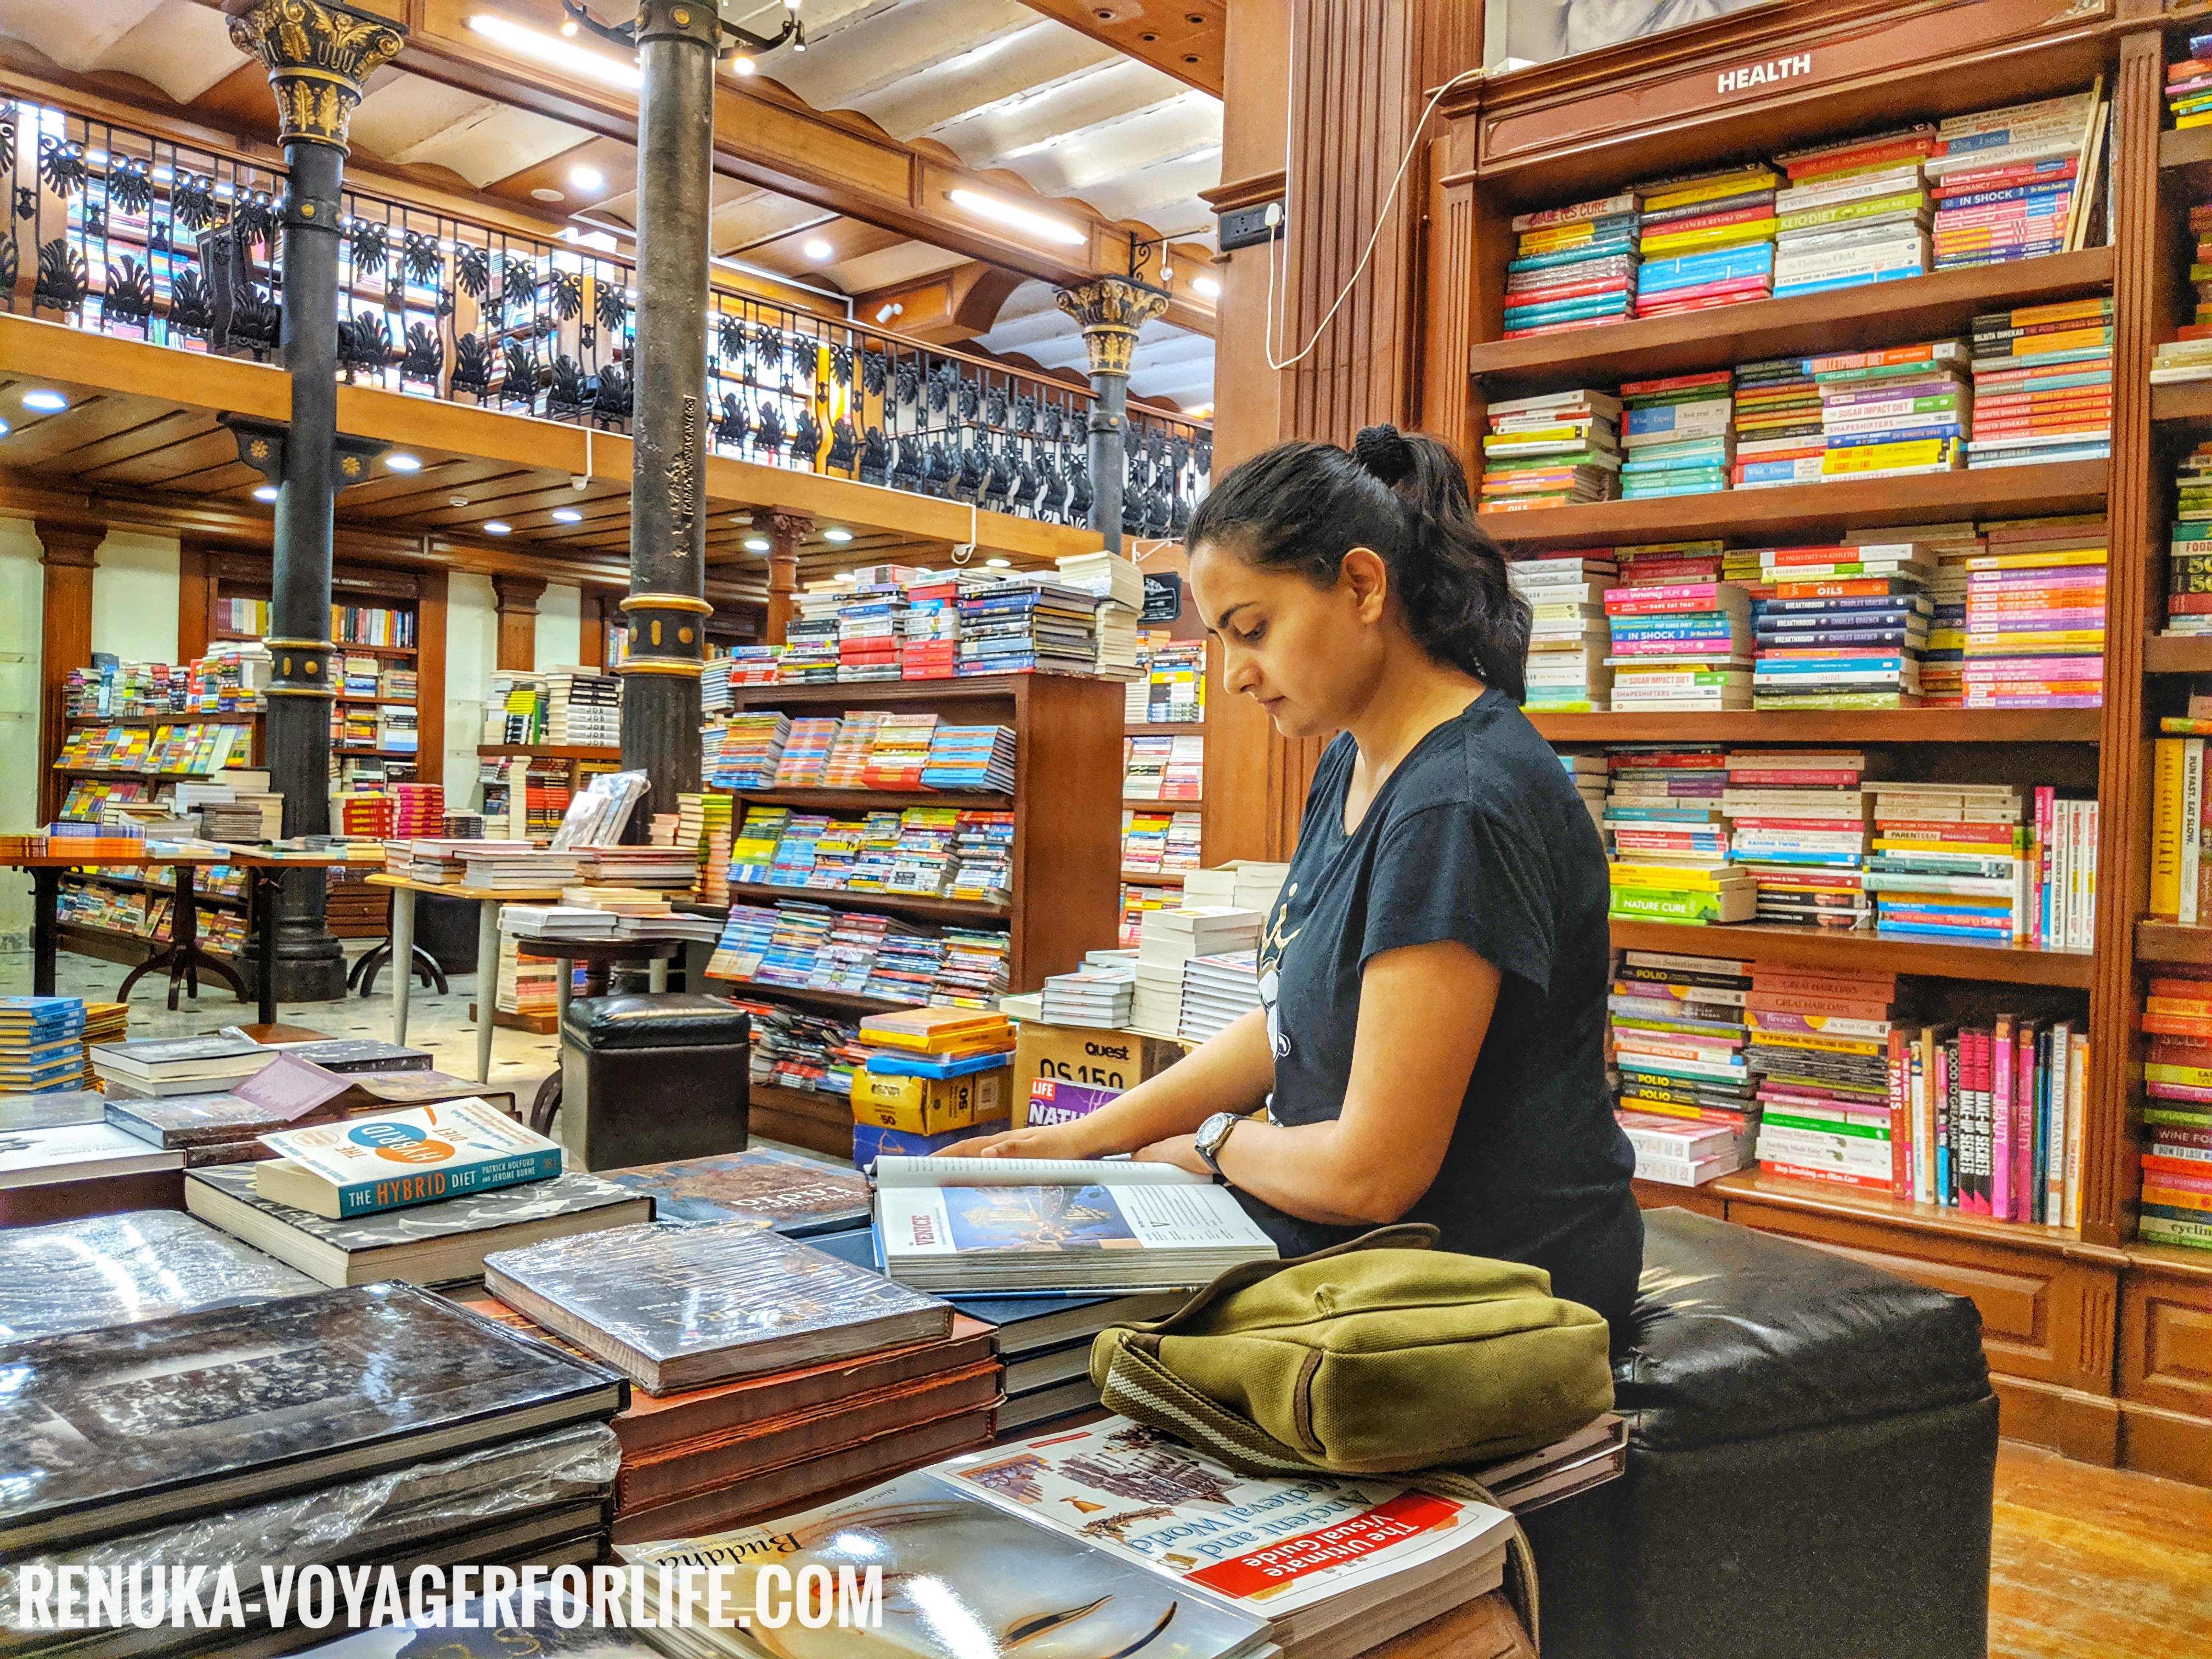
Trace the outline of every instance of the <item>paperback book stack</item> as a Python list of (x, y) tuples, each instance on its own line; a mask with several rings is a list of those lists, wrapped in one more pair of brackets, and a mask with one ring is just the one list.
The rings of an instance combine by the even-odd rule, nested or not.
[(2187, 58), (2167, 64), (2166, 94), (2175, 131), (2187, 131), (2212, 123), (2212, 33), (2191, 36)]
[(1178, 1030), (1187, 965), (1194, 957), (1227, 956), (1258, 949), (1263, 918), (1260, 910), (1230, 906), (1188, 903), (1146, 912), (1143, 919), (1133, 970), (1133, 1001), (1131, 1016), (1125, 1023), (1147, 1032), (1172, 1036)]
[(907, 607), (902, 620), (901, 678), (907, 679), (950, 678), (957, 675), (960, 619), (959, 599), (963, 591), (977, 584), (969, 580), (949, 576), (927, 578), (907, 586)]
[(1929, 605), (1927, 638), (1922, 656), (1922, 707), (1961, 708), (1965, 700), (1964, 675), (1967, 599), (1970, 585), (1970, 560), (1986, 548), (1977, 526), (1971, 522), (1920, 526), (1860, 533), (1846, 539), (1913, 540), (1929, 547), (1936, 557), (1936, 569), (1926, 594)]
[[(1656, 1116), (1697, 1130), (1723, 1129), (1747, 1146), (1756, 1131), (1759, 1110), (1754, 1072), (1747, 1060), (1746, 1005), (1752, 963), (1741, 961), (1629, 950), (1623, 953), (1608, 997), (1608, 1036), (1617, 1085), (1616, 1108), (1620, 1114)], [(1638, 1149), (1638, 1176), (1644, 1174), (1645, 1155)]]
[(2201, 442), (2180, 460), (2176, 471), (2174, 513), (2169, 533), (2166, 632), (2172, 634), (2212, 634), (2212, 442)]
[(1754, 962), (1747, 1011), (1748, 1064), (1759, 1075), (1761, 1121), (1755, 1146), (1762, 1174), (1886, 1192), (1893, 1178), (1889, 1051), (1893, 1003), (1897, 991), (1895, 975), (1837, 973)]
[(402, 841), (435, 836), (441, 828), (444, 813), (444, 796), (442, 785), (428, 783), (401, 783), (392, 786), (389, 791), (395, 802), (391, 833), (392, 838)]
[(2141, 1025), (2145, 1035), (2143, 1126), (2138, 1237), (2148, 1242), (2212, 1249), (2212, 980), (2196, 978), (2153, 979)]
[(1826, 448), (1820, 389), (1803, 359), (1790, 358), (1742, 364), (1734, 369), (1735, 458), (1730, 475), (1732, 487), (1746, 489), (1819, 481)]
[(1667, 861), (1639, 863), (1618, 852), (1608, 867), (1610, 890), (1609, 915), (1620, 919), (1694, 924), (1745, 922), (1753, 920), (1757, 909), (1756, 885), (1749, 872), (1735, 865)]
[(14, 996), (0, 998), (0, 1095), (31, 1094), (90, 1086), (86, 1078), (87, 1052), (85, 1046), (86, 1008), (82, 999), (59, 996)]
[(1953, 471), (1964, 464), (1972, 394), (1965, 377), (1967, 349), (1960, 341), (1947, 340), (1808, 359), (1805, 366), (1820, 392), (1823, 448), (1819, 475), (1823, 479), (1863, 480)]
[(1190, 641), (1164, 641), (1152, 647), (1146, 690), (1145, 720), (1150, 723), (1198, 722), (1205, 718), (1206, 641), (1200, 639)]
[(549, 702), (546, 742), (551, 745), (618, 747), (621, 740), (620, 678), (573, 666), (554, 668), (545, 678)]
[(1066, 585), (1089, 592), (1094, 599), (1097, 642), (1094, 672), (1100, 678), (1131, 682), (1138, 678), (1139, 622), (1144, 605), (1144, 580), (1136, 562), (1118, 554), (1103, 552), (1061, 556), (1054, 562)]
[[(1720, 745), (1625, 745), (1609, 749), (1605, 758), (1607, 781), (1601, 827), (1613, 853), (1633, 864), (1683, 864), (1704, 868), (1727, 863), (1730, 841), (1722, 804), (1727, 781), (1727, 757)], [(1583, 775), (1577, 771), (1578, 789)]]
[(1679, 1187), (1696, 1187), (1743, 1168), (1753, 1158), (1750, 1139), (1744, 1132), (1724, 1124), (1700, 1122), (1665, 1115), (1626, 1111), (1616, 1113), (1616, 1120), (1635, 1154), (1635, 1179)]
[(1935, 127), (1923, 125), (1867, 137), (1850, 139), (1778, 157), (1789, 183), (1776, 198), (1775, 297), (1780, 298), (1917, 276), (1931, 269), (1931, 206), (1920, 167), (1936, 143)]
[(1766, 596), (1752, 602), (1754, 633), (1753, 707), (1759, 709), (1901, 708), (1917, 705), (1929, 606), (1923, 591), (1936, 572), (1929, 550), (1917, 543), (1898, 542), (1761, 550), (1759, 580)]
[(856, 789), (866, 787), (866, 769), (878, 729), (889, 716), (882, 710), (848, 710), (842, 717), (829, 744), (818, 782), (823, 788)]
[[(2194, 204), (2189, 211), (2188, 228), (2196, 239), (2188, 278), (2196, 297), (2191, 321), (2179, 328), (2174, 340), (2161, 344), (2155, 354), (2149, 378), (2153, 384), (2177, 383), (2212, 378), (2212, 203)], [(2212, 70), (2198, 68), (2207, 94), (2212, 94)], [(2212, 48), (2212, 36), (2198, 37)]]
[(1936, 188), (1933, 238), (1936, 270), (1993, 264), (2054, 253), (2081, 246), (2092, 223), (2092, 198), (2098, 194), (2107, 105), (2102, 101), (2100, 86), (2082, 94), (1944, 119), (1938, 126), (1936, 149), (1923, 170)]
[(1503, 337), (1508, 339), (1597, 326), (1634, 315), (1638, 253), (1638, 199), (1631, 192), (1567, 206), (1515, 216), (1509, 227), (1517, 236), (1515, 256), (1508, 264), (1503, 307)]
[(958, 645), (958, 674), (963, 677), (1036, 671), (1090, 674), (1096, 662), (1095, 608), (1089, 593), (1037, 578), (1018, 582), (1008, 581), (961, 600), (961, 636)]
[(1531, 627), (1525, 672), (1525, 708), (1531, 711), (1603, 713), (1609, 706), (1613, 672), (1607, 663), (1610, 638), (1604, 606), (1605, 594), (1614, 586), (1620, 567), (1603, 550), (1522, 560), (1508, 565), (1508, 576), (1515, 592), (1530, 605)]
[(1876, 931), (1887, 935), (2005, 945), (2042, 933), (2036, 913), (2041, 877), (2024, 823), (2027, 809), (2019, 788), (2009, 785), (1879, 781), (1869, 787), (1874, 797), (1875, 831), (1864, 883), (1876, 906)]
[(2107, 523), (2102, 516), (2078, 516), (1996, 522), (1983, 526), (1984, 549), (1967, 556), (1966, 635), (1962, 674), (1966, 708), (2094, 708), (2102, 703), (2107, 563)]
[(1861, 875), (1868, 848), (1868, 799), (1862, 787), (1867, 757), (1853, 750), (1732, 750), (1728, 756), (1728, 786), (1721, 804), (1728, 819), (1731, 860), (1756, 882), (1756, 920), (1841, 929), (1856, 927), (1869, 916)]
[(2071, 1023), (2002, 1013), (1980, 1027), (1903, 1027), (1893, 1030), (1889, 1049), (1891, 1097), (1888, 1172), (1870, 1170), (1853, 1185), (1995, 1219), (2051, 1226), (2078, 1224), (2081, 1141), (2089, 1054), (2087, 1037)]
[(902, 791), (920, 789), (938, 726), (938, 716), (932, 713), (889, 713), (878, 724), (862, 772), (862, 782), (867, 788)]
[(1139, 734), (1124, 738), (1123, 799), (1133, 800), (1197, 800), (1202, 797), (1204, 738), (1196, 734), (1160, 735)]
[(769, 882), (782, 838), (792, 817), (791, 808), (755, 805), (747, 807), (744, 817), (732, 838), (729, 858), (729, 879), (735, 882), (757, 884)]
[(1968, 465), (1976, 467), (2037, 465), (2109, 457), (2112, 408), (2112, 300), (2109, 296), (1978, 314), (1973, 323), (1974, 413)]
[(782, 788), (821, 787), (825, 775), (830, 750), (842, 725), (837, 716), (804, 717), (791, 722), (773, 776), (773, 786)]
[(1006, 811), (962, 811), (957, 823), (953, 845), (955, 867), (949, 896), (963, 901), (993, 903), (1005, 902), (1012, 887), (1011, 856), (1014, 834), (1014, 814)]
[(1256, 951), (1249, 951), (1194, 957), (1185, 963), (1178, 1036), (1185, 1042), (1203, 1042), (1236, 1020), (1262, 1007)]
[(942, 955), (930, 983), (927, 1000), (933, 1006), (979, 1010), (995, 1010), (1011, 986), (1011, 939), (1005, 931), (947, 927), (941, 935)]
[(840, 683), (901, 679), (902, 624), (907, 602), (904, 587), (897, 581), (873, 582), (854, 587), (837, 610), (837, 678)]
[(1565, 773), (1578, 794), (1604, 842), (1606, 836), (1605, 814), (1608, 778), (1607, 762), (1602, 754), (1563, 752), (1559, 755)]
[(1769, 297), (1773, 283), (1776, 195), (1781, 175), (1762, 163), (1648, 187), (1642, 190), (1636, 316), (1648, 318), (1720, 307)]
[(763, 709), (737, 713), (719, 727), (710, 729), (714, 743), (706, 767), (708, 781), (720, 789), (757, 789), (773, 787), (792, 727), (791, 720), (780, 711)]
[(1484, 469), (1478, 493), (1481, 512), (1504, 512), (1613, 499), (1619, 492), (1621, 465), (1619, 399), (1608, 393), (1578, 390), (1492, 403), (1486, 410), (1489, 430), (1484, 440)]
[(1727, 489), (1734, 459), (1732, 373), (1726, 369), (1625, 384), (1620, 391), (1623, 404), (1620, 495), (1626, 500), (1716, 493)]
[(1718, 711), (1752, 708), (1753, 636), (1749, 600), (1741, 586), (1726, 581), (1708, 580), (1611, 589), (1603, 599), (1610, 635), (1609, 665), (1613, 670), (1612, 705), (1614, 712)]
[(933, 789), (1009, 792), (1016, 786), (1016, 746), (1014, 728), (1001, 725), (960, 726), (943, 726), (935, 729), (921, 778), (921, 786)]
[(848, 583), (836, 581), (811, 585), (799, 595), (796, 611), (788, 623), (785, 648), (779, 664), (780, 681), (786, 684), (831, 684), (840, 679), (840, 611), (852, 591)]
[(1042, 989), (1043, 1021), (1053, 1025), (1117, 1030), (1129, 1025), (1136, 979), (1133, 968), (1119, 963), (1107, 966), (1089, 966), (1071, 973), (1047, 976)]

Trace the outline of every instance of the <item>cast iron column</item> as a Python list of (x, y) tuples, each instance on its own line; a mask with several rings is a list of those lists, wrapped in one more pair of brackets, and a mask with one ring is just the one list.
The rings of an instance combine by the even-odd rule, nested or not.
[[(326, 835), (329, 828), (329, 719), (337, 679), (329, 635), (334, 497), (337, 483), (336, 376), (339, 198), (349, 119), (367, 78), (400, 52), (404, 32), (386, 20), (321, 0), (261, 0), (229, 22), (233, 43), (263, 61), (274, 94), (289, 176), (283, 223), (282, 353), (291, 382), (292, 411), (276, 507), (270, 647), (275, 662), (265, 721), (265, 754), (273, 787), (283, 794), (286, 835)], [(286, 872), (276, 908), (276, 994), (279, 1000), (330, 1000), (344, 996), (345, 961), (325, 923), (325, 878), (315, 872)]]
[(700, 689), (705, 616), (703, 488), (707, 428), (705, 402), (714, 63), (720, 24), (712, 0), (644, 0), (635, 21), (642, 82), (640, 112), (638, 247), (629, 595), (623, 601), (631, 634), (622, 710), (622, 746), (624, 768), (646, 771), (651, 789), (632, 819), (632, 836), (642, 841), (652, 814), (678, 811), (677, 793), (697, 789), (701, 784)]
[(1127, 279), (1110, 276), (1055, 294), (1058, 306), (1082, 325), (1095, 403), (1088, 422), (1087, 463), (1092, 488), (1091, 526), (1101, 534), (1107, 551), (1119, 553), (1121, 549), (1122, 502), (1126, 475), (1127, 387), (1133, 348), (1141, 325), (1164, 313), (1169, 295)]

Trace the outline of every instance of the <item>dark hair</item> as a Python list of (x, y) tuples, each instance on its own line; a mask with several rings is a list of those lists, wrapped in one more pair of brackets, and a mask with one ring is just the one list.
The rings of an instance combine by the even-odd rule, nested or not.
[(1184, 540), (1188, 547), (1216, 542), (1261, 568), (1296, 569), (1323, 586), (1336, 581), (1345, 555), (1354, 546), (1367, 546), (1382, 558), (1413, 636), (1433, 659), (1475, 675), (1520, 702), (1530, 625), (1528, 607), (1509, 584), (1503, 552), (1475, 520), (1465, 472), (1445, 444), (1426, 434), (1405, 434), (1386, 424), (1361, 430), (1352, 452), (1319, 442), (1292, 441), (1271, 449), (1235, 467), (1194, 513)]

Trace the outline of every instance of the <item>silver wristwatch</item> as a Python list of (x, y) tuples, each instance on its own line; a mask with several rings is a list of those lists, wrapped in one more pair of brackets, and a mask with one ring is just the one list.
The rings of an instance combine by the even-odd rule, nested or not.
[(1219, 1152), (1232, 1130), (1244, 1121), (1242, 1115), (1224, 1110), (1211, 1115), (1200, 1125), (1194, 1136), (1194, 1150), (1218, 1179), (1226, 1180), (1218, 1161)]

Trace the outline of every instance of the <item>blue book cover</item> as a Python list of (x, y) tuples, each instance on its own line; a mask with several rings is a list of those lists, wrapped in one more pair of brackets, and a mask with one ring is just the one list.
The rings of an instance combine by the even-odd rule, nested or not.
[(1773, 246), (1764, 243), (1709, 254), (1689, 255), (1672, 259), (1648, 261), (1638, 269), (1638, 286), (1641, 292), (1698, 285), (1702, 283), (1766, 273), (1773, 268)]
[(1527, 271), (1552, 269), (1559, 266), (1625, 255), (1633, 258), (1637, 250), (1636, 240), (1632, 235), (1607, 239), (1602, 242), (1586, 244), (1558, 252), (1517, 258), (1509, 262), (1506, 268), (1509, 275)]
[(1904, 428), (1885, 432), (1831, 435), (1825, 441), (1829, 450), (1871, 447), (1893, 444), (1957, 439), (1966, 436), (1966, 428), (1956, 420)]
[(1915, 277), (1926, 274), (1923, 267), (1917, 263), (1912, 265), (1814, 280), (1778, 284), (1774, 289), (1774, 298), (1786, 298), (1805, 294), (1838, 290)]
[(1539, 304), (1510, 307), (1504, 313), (1505, 326), (1516, 328), (1539, 326), (1553, 322), (1575, 320), (1594, 317), (1625, 314), (1629, 306), (1629, 295), (1624, 291), (1549, 304)]
[(2071, 177), (2040, 183), (2030, 183), (2003, 188), (1974, 191), (1943, 199), (1938, 204), (1939, 225), (1941, 214), (2014, 201), (2055, 202), (2070, 193), (2073, 182)]

